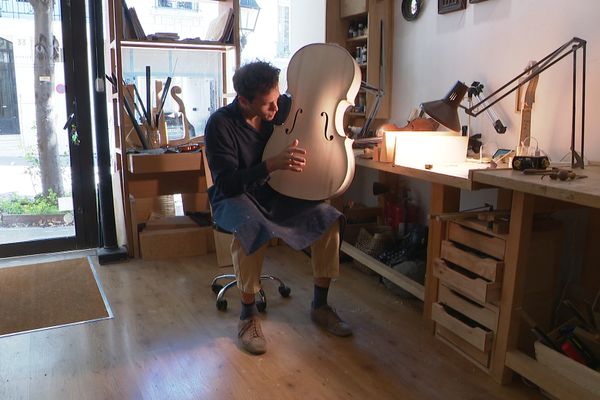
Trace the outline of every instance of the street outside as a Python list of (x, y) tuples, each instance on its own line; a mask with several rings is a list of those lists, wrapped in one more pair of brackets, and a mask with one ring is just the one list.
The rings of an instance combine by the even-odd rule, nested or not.
[[(35, 186), (31, 177), (27, 172), (27, 168), (28, 164), (24, 157), (20, 157), (15, 155), (6, 155), (6, 147), (0, 154), (0, 197), (4, 197), (8, 193), (16, 193), (27, 196), (33, 196), (39, 192), (40, 185)], [(15, 243), (43, 239), (74, 236), (74, 225), (67, 226), (33, 227), (0, 227), (0, 244)]]

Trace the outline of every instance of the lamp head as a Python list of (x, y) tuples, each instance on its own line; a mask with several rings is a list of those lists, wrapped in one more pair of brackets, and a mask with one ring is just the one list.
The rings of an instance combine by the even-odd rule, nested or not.
[(423, 109), (429, 116), (442, 125), (454, 131), (460, 131), (461, 127), (458, 115), (458, 109), (462, 100), (467, 92), (468, 88), (464, 83), (457, 81), (453, 87), (446, 95), (443, 99), (439, 100), (422, 103), (421, 106)]

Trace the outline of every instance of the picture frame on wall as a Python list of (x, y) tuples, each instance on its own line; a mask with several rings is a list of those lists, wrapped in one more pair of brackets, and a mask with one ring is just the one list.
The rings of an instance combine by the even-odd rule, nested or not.
[(465, 9), (467, 4), (467, 0), (438, 0), (438, 14), (444, 14)]

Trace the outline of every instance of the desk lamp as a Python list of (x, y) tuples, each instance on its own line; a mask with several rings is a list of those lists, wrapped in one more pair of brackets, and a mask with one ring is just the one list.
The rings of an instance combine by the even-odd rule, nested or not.
[[(571, 151), (571, 168), (584, 168), (584, 144), (585, 110), (586, 60), (586, 40), (574, 37), (538, 62), (534, 63), (523, 72), (489, 95), (471, 106), (467, 107), (459, 104), (469, 88), (463, 83), (458, 81), (447, 95), (441, 100), (422, 103), (423, 110), (436, 121), (450, 129), (456, 131), (460, 130), (460, 123), (458, 115), (458, 107), (463, 108), (468, 115), (476, 117), (517, 89), (570, 54), (573, 54), (572, 103)], [(575, 150), (576, 122), (577, 107), (576, 103), (577, 87), (577, 53), (578, 49), (582, 49), (582, 76), (581, 99), (581, 141), (580, 154)], [(518, 81), (523, 77), (525, 77), (522, 81)]]

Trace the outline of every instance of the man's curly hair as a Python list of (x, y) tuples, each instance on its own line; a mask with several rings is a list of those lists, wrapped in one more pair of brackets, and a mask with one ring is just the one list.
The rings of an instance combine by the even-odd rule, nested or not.
[(251, 101), (257, 96), (268, 92), (278, 85), (280, 69), (265, 61), (255, 61), (246, 64), (239, 68), (235, 73), (233, 77), (233, 82), (234, 88), (237, 94)]

